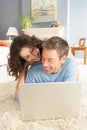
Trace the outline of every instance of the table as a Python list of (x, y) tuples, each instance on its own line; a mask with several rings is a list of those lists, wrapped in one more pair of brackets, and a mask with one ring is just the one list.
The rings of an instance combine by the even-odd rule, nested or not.
[(86, 52), (87, 46), (71, 46), (71, 51), (73, 55), (75, 55), (75, 51), (79, 51), (80, 50), (84, 51), (84, 64), (86, 64)]

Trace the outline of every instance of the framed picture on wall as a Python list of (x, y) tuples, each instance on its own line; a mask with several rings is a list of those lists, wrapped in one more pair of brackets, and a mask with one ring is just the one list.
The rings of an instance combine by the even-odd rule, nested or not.
[(57, 9), (56, 4), (57, 6), (56, 1), (57, 0), (31, 0), (31, 14), (34, 19), (34, 23), (35, 23), (50, 22), (55, 21), (57, 16)]
[(80, 38), (79, 42), (79, 46), (84, 46), (85, 44), (85, 40), (87, 39), (83, 38)]

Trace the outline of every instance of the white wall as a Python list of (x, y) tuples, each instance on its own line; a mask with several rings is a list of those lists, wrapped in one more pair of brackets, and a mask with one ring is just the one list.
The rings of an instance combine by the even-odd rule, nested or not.
[(87, 38), (87, 0), (70, 0), (70, 18), (69, 16), (70, 20), (69, 30), (70, 28), (69, 33), (69, 44), (78, 44), (79, 38), (83, 37)]

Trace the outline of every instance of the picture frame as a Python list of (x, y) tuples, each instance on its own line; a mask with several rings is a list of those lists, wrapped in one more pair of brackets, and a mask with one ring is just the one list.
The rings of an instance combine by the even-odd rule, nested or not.
[(56, 0), (37, 0), (39, 1), (35, 0), (31, 0), (31, 14), (34, 20), (33, 23), (37, 23), (50, 22), (56, 21), (57, 17), (57, 7)]
[(86, 38), (80, 38), (79, 42), (79, 46), (85, 46), (85, 42)]

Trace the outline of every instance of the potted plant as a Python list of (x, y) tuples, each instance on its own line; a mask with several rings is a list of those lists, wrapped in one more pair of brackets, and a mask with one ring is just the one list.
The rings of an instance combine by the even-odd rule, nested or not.
[(26, 29), (32, 27), (33, 21), (33, 20), (32, 16), (23, 16), (21, 20), (21, 23), (22, 29)]

